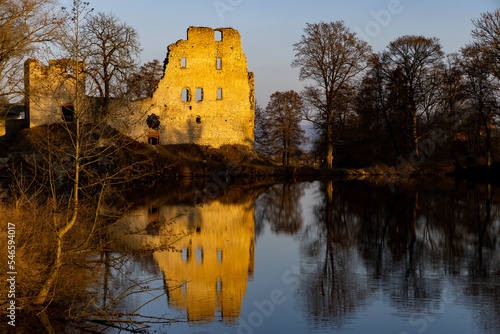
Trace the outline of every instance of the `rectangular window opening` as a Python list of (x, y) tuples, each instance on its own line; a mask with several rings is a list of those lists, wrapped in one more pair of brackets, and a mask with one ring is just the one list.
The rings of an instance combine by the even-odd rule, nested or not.
[(152, 145), (158, 145), (159, 143), (159, 137), (157, 136), (149, 136), (148, 139), (148, 143)]
[(215, 37), (214, 35), (215, 41), (222, 41), (223, 37), (222, 35), (222, 31), (218, 30), (217, 29), (214, 33)]
[(217, 100), (222, 100), (223, 97), (222, 92), (222, 88), (218, 88), (217, 91)]
[(182, 91), (181, 96), (181, 100), (184, 102), (190, 102), (191, 98), (190, 90), (186, 88), (185, 87)]
[(221, 58), (217, 58), (216, 63), (216, 68), (217, 70), (221, 70), (222, 68), (222, 60)]
[(148, 215), (151, 215), (156, 217), (159, 216), (159, 206), (155, 205), (153, 205), (149, 207), (148, 211)]
[(203, 101), (203, 88), (196, 88), (196, 102), (200, 102)]
[(203, 256), (204, 258), (203, 249), (200, 247), (199, 246), (196, 250), (196, 261), (198, 264), (202, 264), (203, 262)]
[(182, 261), (183, 263), (187, 263), (190, 259), (190, 249), (188, 248), (183, 248), (181, 252)]
[(218, 294), (219, 292), (219, 295), (222, 291), (222, 282), (221, 278), (217, 278), (216, 285), (216, 290)]
[(181, 66), (182, 68), (186, 68), (187, 66), (187, 59), (186, 57), (182, 57), (181, 60)]
[(222, 249), (217, 249), (217, 260), (218, 264), (222, 264), (223, 257), (223, 253)]

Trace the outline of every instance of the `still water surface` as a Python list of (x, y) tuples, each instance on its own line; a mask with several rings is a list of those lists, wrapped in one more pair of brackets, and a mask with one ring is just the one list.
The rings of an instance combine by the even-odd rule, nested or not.
[(453, 181), (437, 183), (433, 182), (399, 185), (394, 192), (388, 186), (361, 181), (277, 184), (261, 190), (228, 192), (223, 196), (195, 208), (156, 197), (148, 200), (133, 214), (111, 226), (110, 235), (122, 244), (137, 250), (164, 244), (173, 245), (176, 250), (157, 251), (150, 256), (137, 258), (118, 269), (111, 269), (106, 279), (105, 299), (123, 298), (118, 291), (136, 291), (120, 301), (117, 311), (143, 314), (136, 319), (173, 319), (172, 324), (158, 324), (148, 328), (152, 332), (185, 333), (427, 333), (500, 333), (500, 191), (492, 186), (464, 184)]

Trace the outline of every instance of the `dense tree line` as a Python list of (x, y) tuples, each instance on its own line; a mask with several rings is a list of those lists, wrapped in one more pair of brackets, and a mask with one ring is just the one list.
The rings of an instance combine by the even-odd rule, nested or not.
[[(498, 145), (498, 130), (500, 74), (500, 9), (490, 13), (485, 13), (473, 21), (475, 28), (472, 32), (473, 42), (461, 48), (459, 52), (445, 55), (438, 38), (408, 35), (396, 38), (381, 52), (373, 53), (369, 45), (361, 40), (340, 21), (327, 23), (307, 24), (300, 41), (294, 45), (296, 53), (292, 66), (300, 68), (300, 79), (308, 82), (301, 96), (304, 103), (302, 107), (302, 120), (313, 124), (316, 134), (312, 147), (316, 155), (322, 156), (326, 167), (339, 166), (359, 167), (381, 163), (393, 165), (408, 164), (414, 168), (426, 161), (445, 161), (452, 166), (463, 166), (477, 164), (490, 166), (497, 158), (494, 153)], [(262, 129), (261, 124), (256, 122), (256, 142), (264, 142), (277, 134)], [(275, 123), (282, 123), (279, 117), (266, 116)]]
[[(396, 163), (413, 156), (415, 161), (420, 161), (435, 155), (453, 159), (453, 163), (464, 163), (464, 159), (469, 158), (472, 163), (491, 165), (494, 141), (495, 125), (498, 114), (498, 80), (492, 69), (493, 62), (487, 54), (488, 45), (478, 39), (473, 43), (462, 48), (459, 53), (447, 55), (443, 53), (439, 40), (422, 36), (403, 36), (390, 43), (384, 51), (373, 55), (369, 61), (366, 73), (360, 78), (361, 82), (352, 111), (352, 132), (363, 134), (358, 137), (351, 137), (345, 145), (351, 148), (361, 144), (369, 149), (362, 149), (364, 156), (351, 157), (351, 163), (364, 165), (376, 162)], [(437, 131), (445, 133), (445, 142), (436, 143), (432, 137)], [(340, 159), (347, 159), (345, 150), (340, 149)]]

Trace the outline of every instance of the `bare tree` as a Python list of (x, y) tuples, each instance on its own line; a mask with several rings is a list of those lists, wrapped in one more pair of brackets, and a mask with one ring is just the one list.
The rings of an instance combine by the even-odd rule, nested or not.
[(429, 92), (427, 79), (439, 64), (443, 56), (438, 38), (427, 38), (423, 36), (402, 36), (390, 43), (385, 55), (389, 60), (389, 70), (393, 78), (393, 92), (400, 106), (400, 110), (403, 114), (405, 121), (404, 128), (405, 136), (407, 139), (406, 151), (415, 151), (418, 155), (418, 143), (419, 137), (417, 129), (417, 119), (424, 111)]
[(294, 90), (283, 92), (276, 92), (272, 94), (261, 121), (262, 134), (258, 135), (257, 141), (264, 143), (267, 152), (272, 154), (281, 156), (282, 164), (289, 165), (290, 161), (290, 157), (300, 151), (300, 147), (305, 141), (304, 131), (300, 125), (303, 108), (302, 98)]
[[(34, 89), (27, 90), (26, 97), (30, 104), (34, 103), (40, 112), (53, 113), (56, 104), (58, 113), (65, 112), (60, 103), (63, 99), (65, 104), (71, 102), (72, 116), (63, 120), (59, 117), (55, 123), (40, 126), (30, 132), (34, 149), (33, 159), (28, 156), (16, 161), (14, 167), (31, 166), (30, 171), (20, 171), (15, 176), (21, 177), (13, 182), (12, 192), (17, 192), (17, 202), (19, 209), (30, 213), (29, 225), (41, 225), (44, 232), (43, 239), (32, 238), (35, 250), (40, 251), (43, 258), (36, 258), (36, 254), (29, 257), (41, 269), (25, 270), (37, 278), (27, 291), (22, 291), (24, 303), (39, 310), (44, 309), (53, 301), (64, 303), (68, 284), (79, 285), (64, 279), (69, 276), (67, 266), (76, 263), (86, 267), (90, 264), (86, 255), (110, 246), (103, 234), (103, 205), (111, 186), (127, 182), (149, 173), (148, 158), (146, 154), (139, 159), (134, 159), (136, 150), (130, 147), (131, 140), (106, 125), (110, 117), (116, 117), (116, 113), (110, 114), (99, 122), (90, 122), (89, 114), (95, 106), (93, 100), (86, 95), (86, 70), (84, 60), (88, 56), (82, 27), (92, 11), (87, 2), (74, 0), (72, 6), (64, 9), (60, 44), (67, 59), (54, 61), (57, 68), (56, 74), (41, 78)], [(47, 332), (54, 332), (46, 316), (44, 323)], [(148, 151), (140, 143), (133, 143), (142, 148), (138, 151)], [(71, 315), (76, 310), (71, 306)], [(44, 103), (53, 98), (52, 103)], [(45, 311), (40, 311), (41, 319)], [(58, 92), (64, 92), (62, 97)]]
[(254, 129), (255, 146), (257, 150), (263, 153), (267, 153), (267, 139), (269, 138), (268, 134), (268, 130), (267, 126), (265, 109), (263, 108), (256, 102), (255, 106)]
[(147, 97), (152, 97), (154, 92), (156, 89), (160, 80), (164, 74), (163, 67), (158, 59), (153, 60), (144, 64), (139, 68), (137, 72), (132, 73), (127, 79), (127, 90), (125, 93), (130, 99), (134, 100), (138, 100), (143, 99)]
[[(81, 84), (84, 69), (80, 67), (75, 68), (73, 77), (74, 83), (73, 88), (70, 93), (74, 100), (74, 127), (67, 124), (65, 124), (66, 129), (71, 138), (72, 148), (71, 152), (65, 154), (71, 158), (72, 163), (64, 169), (68, 171), (71, 182), (71, 197), (67, 205), (69, 209), (67, 219), (62, 219), (55, 214), (60, 210), (59, 206), (60, 200), (58, 197), (56, 186), (58, 176), (54, 171), (55, 160), (57, 159), (59, 146), (53, 142), (53, 138), (49, 132), (46, 143), (41, 143), (45, 149), (44, 158), (48, 165), (49, 182), (51, 191), (53, 210), (54, 214), (53, 219), (53, 228), (56, 234), (57, 245), (56, 246), (56, 255), (47, 279), (40, 290), (35, 301), (36, 304), (44, 304), (48, 297), (51, 289), (55, 283), (60, 269), (63, 263), (63, 243), (65, 235), (74, 227), (78, 220), (80, 212), (80, 204), (81, 182), (80, 178), (83, 165), (82, 146), (82, 134), (83, 118), (86, 111), (85, 91)], [(67, 12), (66, 23), (74, 27), (73, 31), (74, 35), (72, 39), (74, 43), (71, 44), (73, 54), (71, 60), (77, 65), (81, 56), (81, 51), (79, 41), (81, 40), (80, 31), (80, 26), (85, 16), (89, 14), (86, 3), (75, 0), (71, 13)]]
[[(460, 63), (461, 61), (458, 53), (454, 53), (446, 56), (445, 62), (442, 73), (440, 89), (442, 98), (442, 116), (446, 117), (449, 120), (454, 120), (458, 121), (458, 116), (462, 116), (464, 109), (465, 82), (464, 81), (462, 67)], [(458, 130), (458, 124), (453, 122), (447, 121), (442, 125), (446, 130), (447, 133), (450, 138), (454, 138), (456, 130)]]
[(393, 150), (390, 149), (388, 142), (392, 143), (396, 155), (399, 155), (399, 142), (396, 137), (391, 122), (388, 121), (390, 112), (391, 104), (388, 103), (389, 87), (385, 73), (385, 67), (382, 58), (380, 54), (373, 54), (368, 62), (369, 66), (365, 75), (359, 86), (354, 102), (354, 109), (357, 115), (357, 126), (359, 130), (357, 131), (366, 150), (362, 156), (370, 162), (374, 160), (386, 160), (385, 157), (393, 154)]
[(472, 35), (478, 45), (482, 48), (484, 53), (488, 60), (488, 64), (493, 75), (500, 81), (500, 9), (496, 9), (495, 11), (491, 12), (482, 13), (480, 18), (473, 21), (475, 28), (472, 32)]
[[(43, 162), (38, 163), (44, 170), (50, 195), (53, 214), (50, 228), (56, 233), (55, 257), (47, 278), (39, 292), (35, 301), (36, 304), (46, 304), (59, 275), (59, 271), (64, 262), (66, 255), (91, 249), (94, 227), (79, 245), (65, 245), (66, 236), (82, 225), (84, 213), (93, 210), (94, 214), (94, 225), (98, 223), (100, 207), (110, 186), (123, 181), (124, 173), (132, 173), (127, 176), (128, 180), (133, 179), (134, 167), (146, 165), (142, 163), (113, 164), (113, 159), (130, 141), (107, 125), (107, 120), (116, 114), (108, 114), (97, 122), (91, 122), (91, 113), (95, 106), (93, 99), (86, 96), (86, 69), (83, 60), (88, 55), (84, 25), (92, 12), (89, 3), (78, 0), (74, 0), (71, 8), (63, 11), (66, 15), (65, 26), (64, 52), (69, 58), (63, 61), (69, 66), (73, 66), (71, 73), (64, 76), (67, 83), (65, 87), (66, 93), (72, 101), (72, 113), (71, 118), (58, 123), (45, 126), (43, 136), (37, 141), (38, 151), (42, 156)], [(27, 96), (33, 100), (37, 96)]]
[[(474, 37), (476, 46), (466, 48), (464, 54), (469, 54), (469, 60), (476, 58), (472, 62), (482, 61), (482, 65), (486, 65), (492, 76), (496, 79), (497, 83), (500, 81), (500, 9), (496, 9), (495, 11), (483, 13), (479, 19), (473, 20), (475, 28), (472, 32), (472, 36)], [(488, 110), (485, 114), (484, 110), (477, 110), (481, 115), (482, 120), (487, 142), (487, 165), (491, 166), (491, 133), (488, 122), (491, 122), (492, 112), (496, 112), (498, 117), (498, 105), (490, 106), (497, 110)], [(498, 92), (500, 85), (494, 84), (494, 89)], [(475, 69), (477, 75), (480, 69)], [(478, 91), (474, 94), (478, 97)], [(486, 70), (482, 66), (482, 71)], [(478, 60), (478, 57), (483, 58)]]
[(307, 24), (300, 41), (293, 46), (297, 52), (291, 66), (300, 68), (300, 80), (309, 79), (313, 81), (313, 85), (306, 86), (303, 96), (305, 102), (314, 107), (314, 114), (307, 114), (305, 118), (324, 129), (327, 139), (327, 165), (330, 169), (333, 164), (334, 136), (334, 126), (335, 120), (338, 116), (337, 103), (346, 87), (353, 86), (357, 77), (366, 67), (366, 61), (372, 50), (367, 43), (357, 38), (355, 33), (351, 32), (342, 21), (328, 23), (322, 22), (315, 24)]
[(0, 0), (0, 97), (8, 100), (22, 96), (23, 90), (23, 58), (30, 55), (45, 43), (53, 41), (56, 37), (56, 32), (60, 22), (58, 15), (55, 11), (55, 0)]
[(120, 95), (120, 89), (117, 87), (122, 87), (128, 76), (135, 70), (138, 63), (138, 56), (141, 51), (138, 32), (135, 29), (120, 21), (115, 15), (100, 12), (87, 18), (82, 27), (85, 40), (81, 42), (85, 49), (86, 72), (90, 75), (101, 100), (101, 110), (103, 117), (109, 113), (111, 99)]
[(485, 134), (486, 158), (486, 163), (489, 168), (492, 163), (492, 147), (491, 130), (493, 119), (498, 108), (497, 92), (499, 87), (490, 70), (489, 56), (482, 48), (477, 45), (471, 45), (462, 49), (462, 68), (465, 82), (464, 89), (467, 104), (472, 111), (479, 117), (480, 125), (475, 131), (477, 135)]

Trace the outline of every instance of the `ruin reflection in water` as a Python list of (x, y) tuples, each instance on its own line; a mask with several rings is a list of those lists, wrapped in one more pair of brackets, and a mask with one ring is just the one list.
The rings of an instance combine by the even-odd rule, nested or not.
[[(149, 243), (160, 244), (167, 233), (191, 233), (176, 243), (177, 252), (166, 251), (154, 253), (154, 264), (164, 275), (169, 309), (184, 314), (190, 324), (177, 324), (170, 327), (174, 333), (190, 333), (197, 325), (201, 331), (211, 333), (261, 333), (270, 332), (305, 333), (321, 333), (333, 330), (344, 333), (443, 333), (500, 333), (500, 191), (496, 187), (455, 182), (400, 184), (393, 193), (388, 186), (359, 181), (330, 182), (272, 185), (258, 196), (220, 198), (202, 207), (188, 210), (186, 215), (181, 214), (186, 207), (156, 202), (141, 210), (135, 218), (123, 223), (146, 231), (123, 241), (134, 247), (144, 247)], [(151, 223), (162, 217), (169, 218), (180, 214), (173, 224), (161, 224), (161, 229), (151, 228)], [(279, 302), (270, 302), (275, 291), (281, 293)], [(157, 299), (154, 307), (167, 307)], [(113, 234), (125, 230), (122, 225)]]
[[(237, 322), (241, 312), (242, 302), (246, 291), (248, 278), (253, 276), (255, 239), (254, 228), (254, 198), (250, 197), (235, 203), (228, 203), (224, 198), (196, 207), (187, 207), (183, 205), (174, 205), (157, 201), (150, 204), (148, 208), (142, 208), (112, 227), (111, 233), (113, 238), (119, 239), (129, 247), (138, 250), (159, 247), (163, 244), (172, 244), (175, 250), (154, 251), (153, 255), (154, 261), (165, 277), (164, 286), (170, 308), (186, 312), (188, 321), (207, 322), (218, 320), (228, 323)], [(126, 236), (119, 235), (126, 230)]]

